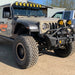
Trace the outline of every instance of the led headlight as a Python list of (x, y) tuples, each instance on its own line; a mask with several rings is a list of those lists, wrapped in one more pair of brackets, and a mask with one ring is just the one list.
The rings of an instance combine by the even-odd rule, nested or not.
[(45, 29), (49, 28), (49, 24), (45, 23), (42, 25), (43, 30), (47, 30)]
[(59, 26), (64, 26), (64, 24), (63, 20), (59, 20), (58, 23)]
[(39, 28), (36, 26), (30, 26), (29, 29), (33, 30), (37, 30)]
[(36, 25), (31, 25), (28, 27), (31, 32), (38, 32), (39, 30), (38, 26)]
[(71, 26), (72, 22), (71, 20), (67, 20), (66, 24), (67, 26)]

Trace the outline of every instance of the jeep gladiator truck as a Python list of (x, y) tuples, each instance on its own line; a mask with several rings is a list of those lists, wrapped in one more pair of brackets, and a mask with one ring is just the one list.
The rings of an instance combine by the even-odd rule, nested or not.
[(51, 18), (49, 18), (45, 17), (45, 15), (43, 11), (41, 10), (42, 6), (38, 4), (34, 4), (18, 2), (16, 2), (12, 4), (8, 4), (6, 5), (0, 6), (0, 38), (10, 41), (14, 42), (13, 43), (13, 49), (15, 58), (17, 63), (20, 67), (21, 68), (28, 68), (34, 65), (35, 64), (36, 64), (38, 58), (39, 52), (39, 50), (45, 49), (50, 50), (54, 50), (55, 54), (62, 57), (66, 57), (73, 53), (72, 44), (72, 43), (74, 40), (74, 35), (73, 35), (74, 33), (73, 28), (71, 26), (71, 22), (70, 20), (66, 21), (67, 20), (62, 20)]

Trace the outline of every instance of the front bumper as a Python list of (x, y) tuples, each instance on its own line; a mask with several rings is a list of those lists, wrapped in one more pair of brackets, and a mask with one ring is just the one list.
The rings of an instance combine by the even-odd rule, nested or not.
[(48, 37), (52, 47), (56, 47), (64, 45), (68, 43), (72, 43), (75, 39), (75, 35), (70, 37), (64, 37), (60, 38), (52, 37), (49, 35), (46, 36)]
[[(63, 28), (53, 29), (53, 30), (50, 30), (45, 34), (46, 36), (48, 38), (51, 46), (51, 47), (60, 47), (62, 46), (69, 43), (72, 43), (75, 40), (75, 34), (71, 32), (68, 32), (68, 29), (70, 29), (71, 28), (63, 27)], [(58, 34), (58, 32), (61, 32), (61, 34)], [(51, 31), (54, 33), (51, 33)], [(58, 35), (60, 35), (58, 36)], [(64, 32), (65, 31), (65, 32)], [(59, 37), (60, 36), (60, 37)]]

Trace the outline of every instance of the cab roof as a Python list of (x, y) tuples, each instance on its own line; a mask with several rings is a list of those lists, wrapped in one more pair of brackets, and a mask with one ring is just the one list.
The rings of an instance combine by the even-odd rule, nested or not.
[(27, 3), (27, 0), (0, 0), (0, 6), (11, 4), (15, 3), (16, 1), (20, 2), (24, 2)]

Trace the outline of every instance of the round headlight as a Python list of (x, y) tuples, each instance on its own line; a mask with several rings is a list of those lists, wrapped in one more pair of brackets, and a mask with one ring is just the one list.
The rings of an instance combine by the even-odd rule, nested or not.
[(66, 24), (68, 25), (66, 26), (70, 26), (72, 23), (72, 21), (71, 20), (67, 20)]
[(63, 26), (64, 24), (63, 20), (59, 20), (58, 22), (59, 26)]
[(49, 24), (45, 23), (42, 25), (43, 30), (47, 30), (45, 29), (49, 28)]

